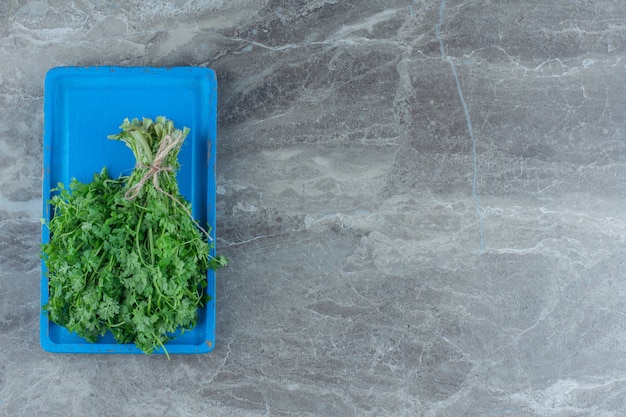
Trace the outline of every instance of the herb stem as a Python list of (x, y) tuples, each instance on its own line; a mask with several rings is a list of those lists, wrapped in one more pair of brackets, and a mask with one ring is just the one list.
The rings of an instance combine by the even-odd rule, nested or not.
[(139, 218), (137, 226), (135, 230), (135, 242), (138, 256), (140, 260), (143, 265), (146, 265), (142, 255), (142, 252), (139, 240), (139, 237), (142, 223), (144, 215), (144, 212), (140, 212)]
[(148, 229), (148, 241), (151, 259), (151, 265), (154, 266), (155, 262), (154, 244), (153, 239), (153, 230), (151, 225)]

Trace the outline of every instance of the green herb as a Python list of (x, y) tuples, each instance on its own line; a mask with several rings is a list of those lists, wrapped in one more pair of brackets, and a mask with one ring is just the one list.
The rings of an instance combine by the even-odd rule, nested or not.
[(124, 121), (121, 133), (108, 138), (123, 141), (133, 152), (137, 162), (132, 174), (111, 180), (105, 168), (94, 176), (91, 183), (86, 184), (73, 179), (67, 188), (60, 182), (50, 202), (54, 212), (48, 226), (51, 235), (49, 242), (43, 245), (42, 254), (48, 270), (49, 300), (44, 307), (51, 320), (91, 342), (110, 331), (119, 343), (134, 343), (147, 354), (160, 347), (167, 353), (164, 345), (178, 331), (190, 330), (196, 325), (198, 308), (204, 306), (211, 298), (205, 293), (207, 269), (215, 270), (227, 264), (226, 257), (210, 257), (210, 235), (191, 218), (191, 205), (180, 195), (176, 178), (179, 150), (189, 130), (175, 130), (173, 122), (159, 116), (154, 123), (151, 119)]

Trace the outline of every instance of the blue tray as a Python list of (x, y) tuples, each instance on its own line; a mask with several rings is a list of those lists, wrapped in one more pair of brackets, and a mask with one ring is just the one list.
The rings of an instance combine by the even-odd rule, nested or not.
[[(179, 158), (181, 166), (177, 176), (181, 193), (191, 203), (193, 216), (201, 224), (210, 224), (212, 237), (215, 241), (215, 180), (217, 84), (214, 71), (208, 68), (190, 67), (157, 68), (145, 67), (58, 67), (50, 70), (46, 75), (44, 94), (44, 160), (43, 183), (43, 217), (47, 222), (50, 218), (50, 190), (59, 182), (68, 185), (72, 177), (84, 182), (90, 182), (94, 174), (106, 166), (113, 177), (131, 172), (135, 161), (131, 151), (121, 142), (107, 139), (108, 135), (118, 133), (123, 119), (164, 116), (172, 120), (177, 128), (189, 127), (190, 131), (180, 151)], [(40, 338), (43, 349), (52, 352), (75, 353), (143, 353), (133, 344), (118, 344), (109, 333), (95, 343), (90, 343), (64, 328), (51, 322), (42, 310), (40, 321)], [(164, 345), (169, 353), (206, 353), (213, 349), (215, 342), (215, 272), (210, 270), (207, 275), (207, 291), (212, 300), (199, 313), (197, 326)], [(46, 265), (42, 260), (41, 291), (41, 305), (46, 305), (49, 296)], [(42, 243), (48, 242), (50, 235), (45, 224), (42, 228)]]

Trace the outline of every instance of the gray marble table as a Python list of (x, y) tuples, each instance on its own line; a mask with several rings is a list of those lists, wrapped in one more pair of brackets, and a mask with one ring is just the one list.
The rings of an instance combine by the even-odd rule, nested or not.
[[(469, 416), (614, 417), (626, 415), (626, 4), (621, 0), (440, 0), (238, 0), (116, 1), (98, 0), (0, 1), (0, 416)], [(60, 355), (43, 352), (39, 343), (39, 257), (42, 167), (43, 79), (49, 68), (67, 65), (204, 66), (216, 69), (219, 85), (217, 251), (231, 258), (231, 265), (217, 274), (217, 345), (211, 354), (187, 356)]]

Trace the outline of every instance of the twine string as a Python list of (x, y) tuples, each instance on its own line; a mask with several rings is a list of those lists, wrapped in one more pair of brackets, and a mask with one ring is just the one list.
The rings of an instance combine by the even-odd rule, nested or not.
[(179, 132), (178, 136), (174, 139), (171, 135), (167, 135), (162, 139), (156, 154), (151, 165), (140, 164), (138, 160), (135, 168), (147, 169), (147, 171), (140, 181), (126, 191), (125, 198), (129, 201), (136, 199), (140, 192), (148, 181), (152, 179), (153, 185), (156, 190), (170, 198), (175, 203), (182, 207), (193, 222), (206, 237), (210, 240), (212, 239), (208, 232), (203, 228), (199, 224), (193, 217), (190, 211), (179, 199), (162, 189), (159, 184), (158, 177), (158, 173), (163, 172), (171, 172), (175, 170), (169, 166), (162, 166), (165, 160), (170, 151), (179, 146), (183, 139), (183, 134)]

